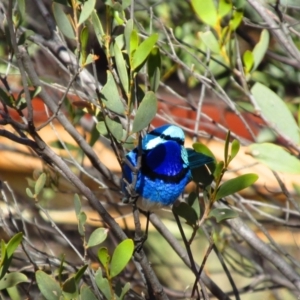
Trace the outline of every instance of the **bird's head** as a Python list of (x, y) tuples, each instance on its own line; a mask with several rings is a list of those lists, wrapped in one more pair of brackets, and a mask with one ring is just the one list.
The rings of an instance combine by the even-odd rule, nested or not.
[(176, 126), (172, 125), (164, 125), (150, 132), (143, 138), (142, 145), (143, 150), (150, 150), (162, 143), (164, 143), (171, 140), (176, 142), (180, 145), (183, 146), (185, 137), (184, 133), (182, 129)]

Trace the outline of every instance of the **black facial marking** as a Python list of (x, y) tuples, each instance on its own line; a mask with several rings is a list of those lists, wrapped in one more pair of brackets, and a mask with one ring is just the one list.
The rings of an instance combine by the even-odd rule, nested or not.
[(176, 142), (181, 145), (185, 144), (183, 143), (185, 142), (181, 139), (177, 137), (175, 138), (169, 135), (166, 135), (158, 132), (154, 130), (155, 131), (150, 132), (149, 134), (160, 137), (165, 140), (168, 141), (166, 140), (171, 140)]

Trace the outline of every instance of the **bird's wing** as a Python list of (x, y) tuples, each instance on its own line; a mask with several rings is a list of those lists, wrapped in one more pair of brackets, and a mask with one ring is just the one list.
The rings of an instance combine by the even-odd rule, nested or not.
[(188, 157), (189, 165), (191, 169), (197, 168), (203, 165), (208, 164), (214, 162), (214, 158), (211, 157), (201, 153), (199, 153), (193, 150), (194, 149), (187, 148)]

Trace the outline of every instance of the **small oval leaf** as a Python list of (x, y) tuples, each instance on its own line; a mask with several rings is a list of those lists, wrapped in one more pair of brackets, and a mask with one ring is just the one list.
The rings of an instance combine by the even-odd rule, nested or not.
[(243, 12), (239, 10), (235, 10), (233, 14), (233, 16), (229, 23), (229, 26), (232, 31), (235, 31), (236, 29), (240, 24), (243, 18)]
[(200, 33), (200, 37), (202, 41), (208, 49), (212, 51), (212, 52), (216, 54), (220, 53), (220, 47), (218, 42), (215, 36), (212, 32), (213, 31), (205, 31), (207, 32), (202, 32)]
[(129, 53), (130, 61), (132, 61), (133, 57), (133, 55), (138, 47), (139, 41), (139, 37), (137, 32), (134, 28), (131, 32), (130, 38), (129, 51), (130, 51)]
[(251, 71), (254, 64), (254, 59), (253, 54), (250, 50), (246, 50), (243, 55), (243, 61), (245, 69), (246, 74), (247, 73), (251, 73), (249, 72)]
[(210, 149), (205, 145), (201, 143), (197, 142), (192, 145), (192, 146), (195, 151), (199, 153), (202, 153), (210, 157), (212, 157), (216, 162), (216, 159), (214, 155)]
[(87, 248), (95, 246), (101, 244), (107, 237), (108, 229), (102, 228), (97, 228), (97, 229), (93, 231), (89, 238), (87, 245)]
[(230, 160), (233, 160), (234, 158), (238, 153), (240, 148), (240, 144), (238, 140), (234, 139), (231, 145), (231, 151)]
[(216, 209), (212, 209), (209, 214), (208, 217), (214, 217), (218, 223), (222, 221), (227, 219), (231, 219), (237, 217), (238, 217), (238, 213), (235, 211), (231, 209), (223, 208), (214, 208)]
[(134, 243), (132, 239), (125, 239), (117, 246), (112, 256), (110, 270), (110, 274), (111, 278), (115, 277), (116, 276), (125, 268), (132, 256), (134, 249)]
[(258, 43), (255, 46), (252, 52), (253, 53), (254, 65), (252, 71), (254, 71), (259, 65), (263, 59), (265, 55), (269, 45), (269, 41), (270, 37), (269, 32), (267, 29), (263, 29), (261, 33), (260, 39)]
[(59, 284), (51, 276), (40, 270), (38, 270), (35, 275), (37, 284), (41, 293), (48, 300), (59, 300), (62, 295), (62, 292)]
[(227, 0), (221, 0), (219, 1), (218, 10), (218, 14), (220, 18), (222, 18), (228, 14), (232, 9), (232, 2), (231, 2)]
[(245, 174), (235, 178), (228, 180), (221, 185), (218, 189), (215, 200), (216, 201), (222, 198), (235, 193), (246, 188), (250, 186), (257, 181), (258, 177), (258, 175), (257, 174), (249, 173), (250, 174)]
[(34, 186), (35, 192), (35, 196), (38, 196), (40, 192), (41, 192), (45, 185), (47, 176), (46, 175), (45, 173), (42, 173), (37, 180), (35, 184), (35, 188)]
[(161, 75), (161, 60), (159, 48), (155, 46), (150, 53), (147, 63), (148, 74), (150, 83), (150, 87), (152, 91), (156, 92), (159, 86)]
[(93, 26), (95, 34), (100, 45), (102, 48), (103, 40), (102, 42), (102, 38), (104, 35), (104, 31), (101, 23), (97, 14), (95, 10), (94, 10), (91, 15), (91, 19), (90, 20)]
[(103, 277), (101, 269), (99, 268), (95, 275), (95, 280), (97, 285), (100, 290), (104, 295), (106, 298), (107, 299), (112, 299), (111, 291), (111, 287), (110, 284), (107, 279)]
[(63, 10), (63, 6), (62, 5), (55, 2), (52, 5), (53, 12), (56, 23), (60, 31), (67, 37), (71, 39), (75, 39), (75, 33), (68, 16), (67, 16)]
[(94, 294), (92, 291), (92, 290), (89, 286), (85, 285), (82, 285), (80, 292), (81, 299), (97, 300), (98, 299)]
[(72, 299), (77, 298), (78, 295), (76, 282), (74, 276), (73, 276), (69, 278), (63, 283), (62, 288), (65, 300), (66, 299)]
[(74, 197), (74, 206), (76, 215), (78, 218), (79, 213), (80, 215), (81, 209), (81, 202), (80, 198), (78, 194), (75, 194)]
[(300, 160), (294, 156), (289, 153), (280, 146), (269, 143), (263, 143), (261, 144), (253, 144), (249, 146), (250, 151), (248, 154), (252, 155), (255, 159), (264, 164), (274, 171), (284, 172), (289, 173), (300, 174)]
[(96, 3), (96, 0), (86, 0), (83, 5), (82, 8), (79, 19), (78, 26), (82, 24), (84, 22), (89, 18), (93, 11)]
[(128, 56), (128, 57), (132, 57), (130, 55), (130, 44), (131, 36), (133, 29), (134, 21), (133, 19), (129, 19), (126, 23), (124, 31), (124, 35), (125, 45)]
[(204, 4), (202, 1), (196, 0), (192, 0), (191, 3), (198, 17), (206, 24), (214, 28), (216, 25), (218, 21), (218, 17), (216, 8), (213, 0), (206, 0)]
[(99, 249), (98, 254), (98, 258), (101, 263), (104, 267), (106, 270), (108, 267), (108, 265), (110, 261), (110, 254), (109, 256), (107, 248), (103, 247)]
[(117, 43), (114, 43), (114, 50), (116, 65), (119, 77), (124, 90), (127, 96), (128, 93), (129, 85), (128, 75), (126, 66), (126, 62), (120, 49)]
[(118, 114), (123, 114), (124, 112), (124, 107), (122, 102), (121, 101), (119, 93), (118, 88), (113, 77), (113, 76), (110, 71), (107, 71), (107, 81), (101, 91), (101, 99), (104, 105), (109, 109), (114, 112)]
[[(156, 33), (150, 36), (140, 44), (134, 53), (132, 59), (131, 66), (132, 70), (134, 70), (138, 67), (143, 64), (143, 63), (149, 55), (158, 39), (158, 34)], [(130, 51), (132, 51), (132, 49), (130, 46)], [(132, 34), (134, 32), (133, 30)]]
[(105, 120), (106, 124), (108, 128), (108, 129), (112, 135), (116, 138), (116, 140), (120, 141), (122, 139), (123, 135), (123, 129), (122, 125), (118, 122), (112, 119), (111, 119), (107, 116), (106, 115)]
[(266, 119), (281, 133), (289, 138), (298, 145), (300, 144), (300, 140), (299, 129), (297, 124), (291, 112), (286, 105), (282, 99), (274, 92), (264, 85), (258, 82), (252, 87), (251, 91), (258, 105), (261, 110), (261, 113), (264, 117)]
[(7, 244), (6, 249), (8, 259), (9, 258), (11, 257), (17, 248), (21, 243), (23, 238), (23, 233), (21, 232), (19, 232), (12, 237)]
[(133, 123), (132, 133), (136, 133), (136, 132), (140, 131), (150, 124), (150, 123), (155, 116), (156, 115), (158, 103), (155, 95), (152, 91), (148, 91), (145, 95), (141, 102), (139, 106), (135, 117)]
[(34, 198), (34, 196), (31, 190), (29, 189), (31, 188), (26, 188), (26, 193), (28, 197), (33, 198)]
[(107, 128), (104, 121), (100, 121), (96, 124), (96, 128), (99, 133), (104, 136), (106, 136), (108, 133)]
[(19, 272), (13, 272), (11, 273), (7, 273), (0, 281), (0, 290), (7, 289), (15, 286), (23, 282), (27, 282), (28, 280), (27, 276)]
[(84, 236), (85, 234), (85, 225), (87, 218), (86, 214), (84, 213), (86, 212), (81, 211), (78, 216), (78, 231), (81, 236)]

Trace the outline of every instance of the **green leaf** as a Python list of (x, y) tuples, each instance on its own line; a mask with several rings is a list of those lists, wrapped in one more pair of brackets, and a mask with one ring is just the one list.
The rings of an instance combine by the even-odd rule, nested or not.
[(94, 30), (96, 36), (100, 46), (102, 47), (103, 45), (102, 41), (102, 37), (105, 35), (103, 30), (102, 25), (97, 14), (95, 10), (94, 10), (91, 15), (91, 19), (90, 20), (93, 26)]
[(9, 258), (11, 258), (17, 248), (21, 243), (23, 238), (23, 233), (21, 232), (19, 232), (12, 237), (7, 244), (6, 249), (8, 259)]
[(161, 60), (159, 48), (155, 46), (150, 53), (147, 63), (148, 74), (150, 83), (150, 87), (152, 91), (156, 92), (158, 88), (160, 83), (161, 73)]
[(129, 85), (128, 74), (126, 66), (126, 62), (120, 49), (117, 43), (114, 43), (114, 50), (116, 65), (119, 77), (122, 84), (124, 90), (127, 96), (129, 89)]
[(23, 19), (25, 19), (26, 15), (26, 11), (25, 0), (17, 0), (18, 5), (18, 9)]
[(81, 279), (82, 279), (84, 274), (88, 267), (88, 265), (85, 265), (79, 269), (74, 276), (74, 278), (76, 282), (77, 286), (79, 284)]
[(251, 71), (254, 64), (254, 59), (253, 54), (250, 50), (246, 50), (243, 55), (243, 61), (245, 69), (246, 74), (247, 73), (251, 73), (249, 72)]
[(80, 294), (81, 298), (79, 299), (85, 300), (83, 299), (93, 300), (97, 300), (97, 298), (94, 294), (89, 286), (83, 284), (81, 287)]
[(62, 292), (59, 284), (51, 276), (40, 270), (38, 270), (35, 275), (37, 284), (41, 293), (48, 300), (59, 300), (62, 295)]
[(231, 145), (231, 150), (230, 161), (232, 161), (238, 153), (240, 148), (240, 144), (238, 140), (234, 139)]
[(37, 180), (35, 184), (35, 188), (34, 186), (35, 192), (35, 196), (37, 197), (40, 193), (44, 187), (46, 182), (47, 177), (45, 173), (42, 173)]
[(96, 228), (98, 229), (94, 230), (90, 236), (86, 247), (88, 248), (91, 247), (96, 246), (102, 243), (107, 237), (108, 229), (102, 228)]
[(205, 3), (201, 1), (197, 0), (192, 0), (191, 2), (192, 6), (196, 13), (199, 18), (206, 24), (214, 28), (217, 25), (218, 19), (217, 11), (213, 0), (206, 0)]
[(126, 266), (130, 260), (132, 256), (134, 249), (134, 243), (132, 239), (125, 239), (119, 244), (117, 246), (112, 256), (110, 268), (110, 274), (111, 278), (112, 278), (118, 275)]
[(96, 0), (86, 0), (83, 5), (82, 8), (79, 19), (78, 26), (80, 25), (88, 19), (91, 15), (94, 9), (96, 2)]
[(215, 170), (213, 174), (215, 178), (219, 178), (224, 167), (224, 163), (225, 162), (221, 161), (220, 162), (216, 164), (216, 166)]
[(227, 0), (221, 0), (219, 1), (218, 12), (219, 18), (222, 18), (228, 14), (232, 9), (232, 2)]
[(76, 216), (77, 218), (80, 213), (81, 211), (81, 202), (80, 198), (78, 194), (75, 194), (74, 197), (74, 205)]
[(232, 179), (228, 180), (225, 182), (219, 187), (217, 192), (215, 201), (227, 196), (233, 194), (250, 186), (257, 181), (258, 177), (258, 175), (257, 174), (249, 173), (250, 174), (245, 174)]
[(275, 142), (277, 137), (273, 130), (272, 130), (269, 128), (266, 127), (261, 129), (256, 137), (256, 142), (259, 143), (271, 142)]
[(260, 39), (258, 43), (255, 46), (252, 52), (253, 54), (254, 62), (254, 66), (252, 70), (252, 71), (256, 70), (259, 65), (263, 59), (265, 55), (269, 45), (269, 40), (270, 38), (269, 31), (265, 29), (263, 29), (261, 33)]
[(279, 96), (267, 87), (260, 83), (257, 83), (252, 87), (251, 91), (258, 105), (261, 110), (261, 113), (267, 121), (271, 124), (282, 134), (291, 140), (299, 146), (300, 142), (299, 129), (295, 120), (292, 114), (286, 105)]
[(0, 89), (0, 95), (1, 101), (3, 101), (6, 105), (10, 107), (14, 107), (15, 105), (15, 101), (12, 95), (7, 94), (1, 87)]
[(121, 295), (119, 297), (120, 300), (123, 300), (125, 295), (126, 295), (126, 294), (130, 289), (131, 285), (130, 282), (127, 282), (122, 289)]
[(253, 144), (248, 147), (250, 151), (248, 154), (252, 155), (255, 159), (264, 164), (274, 171), (284, 172), (289, 173), (300, 174), (300, 160), (296, 157), (287, 152), (285, 149), (280, 146), (269, 143), (264, 143), (260, 144)]
[(122, 9), (124, 10), (131, 5), (132, 0), (122, 0)]
[(227, 219), (231, 219), (237, 217), (238, 217), (238, 213), (235, 211), (231, 209), (223, 208), (214, 208), (216, 209), (212, 209), (209, 214), (208, 217), (214, 217), (218, 223), (222, 221)]
[[(114, 10), (113, 13), (115, 22), (119, 25), (123, 25), (124, 23), (124, 18), (123, 13), (121, 13), (118, 11)], [(117, 4), (119, 4), (118, 2)]]
[(56, 23), (60, 31), (67, 37), (71, 39), (75, 39), (75, 33), (70, 21), (69, 17), (67, 16), (63, 10), (63, 6), (60, 4), (54, 2), (52, 5), (53, 12)]
[(157, 111), (158, 103), (157, 99), (155, 95), (152, 91), (148, 91), (145, 95), (140, 104), (133, 122), (132, 133), (136, 133), (136, 132), (140, 131), (150, 124), (150, 123), (155, 116)]
[(212, 157), (216, 162), (216, 159), (214, 155), (210, 149), (205, 145), (201, 143), (197, 142), (192, 145), (192, 146), (195, 151), (199, 153), (202, 153), (210, 157)]
[(85, 225), (87, 218), (86, 214), (82, 211), (78, 214), (78, 231), (81, 236), (84, 236), (85, 234)]
[[(125, 26), (124, 33), (125, 46), (128, 56), (131, 59), (130, 45), (131, 37), (134, 26), (134, 21), (133, 19), (129, 19), (126, 24)], [(138, 42), (136, 46), (137, 48), (138, 44)]]
[(22, 110), (26, 108), (27, 108), (27, 102), (25, 98), (26, 97), (19, 97), (16, 102), (15, 105), (16, 109), (21, 110)]
[(110, 133), (116, 138), (116, 140), (120, 141), (122, 139), (123, 135), (123, 129), (122, 125), (118, 122), (112, 119), (111, 119), (107, 116), (106, 115), (105, 120), (106, 124)]
[(26, 188), (26, 193), (28, 197), (33, 198), (34, 198), (34, 196), (30, 188)]
[(101, 263), (105, 269), (107, 269), (110, 261), (110, 254), (109, 256), (108, 251), (106, 247), (103, 247), (98, 250), (98, 258)]
[(133, 55), (138, 47), (139, 41), (139, 37), (137, 32), (134, 28), (131, 33), (130, 39), (130, 43), (129, 48), (130, 49), (129, 54), (130, 62), (132, 62), (133, 56)]
[(22, 45), (26, 42), (29, 37), (34, 35), (35, 33), (34, 31), (30, 30), (26, 30), (26, 31), (22, 33), (18, 41), (18, 45)]
[(224, 151), (224, 156), (225, 166), (227, 166), (229, 159), (229, 151), (230, 135), (231, 135), (230, 130), (227, 133), (225, 142)]
[(84, 65), (86, 63), (87, 55), (87, 50), (86, 52), (87, 46), (89, 35), (88, 27), (87, 26), (83, 26), (83, 27), (80, 34), (81, 52), (81, 65)]
[(100, 290), (104, 295), (106, 298), (107, 299), (112, 299), (111, 290), (110, 285), (107, 279), (108, 278), (103, 278), (101, 269), (98, 269), (98, 270), (95, 275), (95, 280), (97, 285)]
[(235, 10), (233, 14), (233, 16), (229, 23), (229, 28), (230, 26), (231, 31), (235, 31), (236, 29), (240, 24), (243, 18), (243, 13), (244, 12)]
[(106, 136), (108, 133), (106, 126), (104, 121), (101, 121), (96, 124), (96, 128), (101, 135)]
[[(121, 35), (116, 36), (114, 40), (114, 44), (117, 44), (120, 50), (124, 48), (125, 47), (124, 34), (119, 34)], [(115, 51), (112, 51), (112, 55), (114, 52)], [(110, 45), (113, 46), (113, 44)]]
[(7, 289), (15, 286), (23, 282), (28, 282), (28, 280), (27, 276), (19, 272), (13, 272), (5, 275), (0, 281), (0, 290)]
[(74, 276), (72, 276), (66, 280), (63, 284), (62, 287), (64, 299), (72, 299), (77, 298), (78, 294), (76, 282)]
[(191, 226), (195, 225), (198, 219), (196, 211), (189, 205), (188, 204), (184, 202), (180, 202), (179, 205), (173, 205), (172, 210), (175, 214), (185, 219), (187, 224), (188, 224)]
[(220, 47), (218, 42), (215, 36), (212, 32), (213, 31), (205, 31), (207, 32), (202, 32), (200, 33), (200, 37), (203, 42), (208, 49), (212, 51), (212, 52), (217, 54), (220, 53)]
[[(158, 34), (156, 33), (150, 36), (140, 44), (134, 53), (132, 57), (131, 66), (132, 70), (134, 70), (144, 63), (147, 58), (149, 55), (158, 39)], [(132, 50), (130, 46), (130, 50), (132, 53)], [(133, 30), (132, 34), (134, 32)]]
[(113, 76), (110, 71), (107, 71), (107, 81), (101, 91), (101, 99), (104, 105), (109, 109), (114, 112), (118, 114), (123, 114), (124, 112), (124, 107), (119, 94), (118, 88), (113, 77)]

